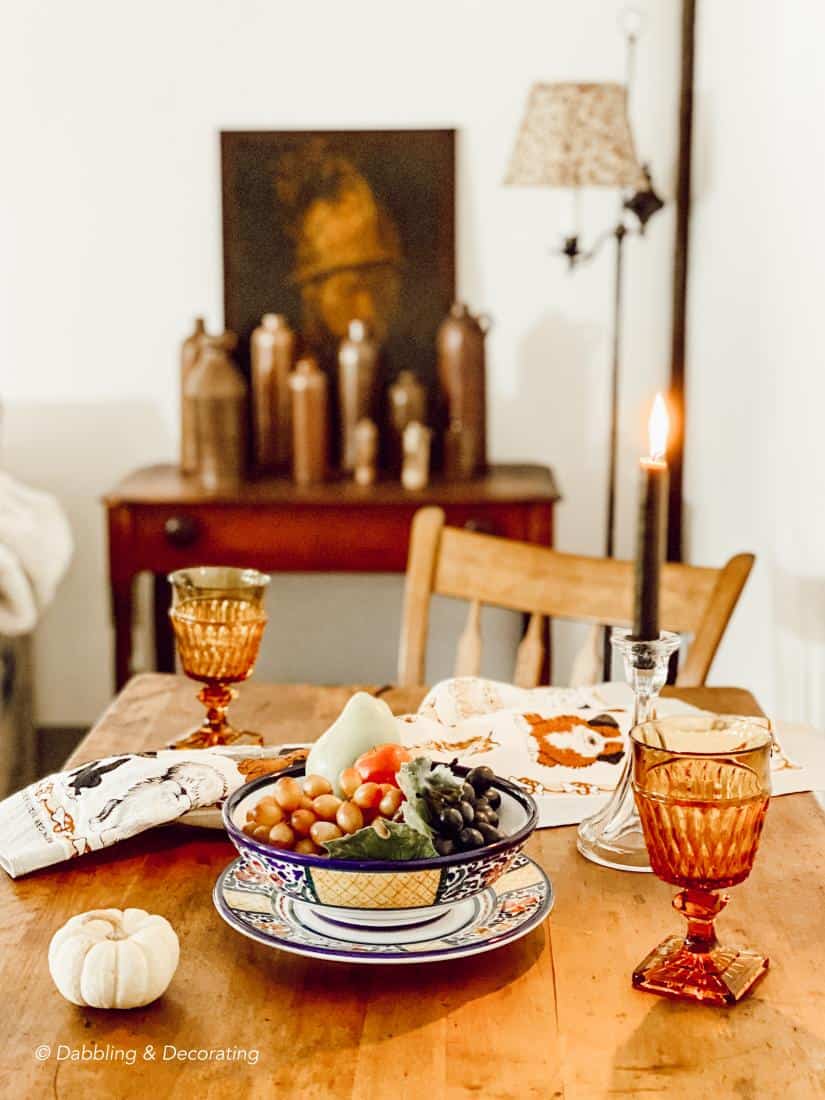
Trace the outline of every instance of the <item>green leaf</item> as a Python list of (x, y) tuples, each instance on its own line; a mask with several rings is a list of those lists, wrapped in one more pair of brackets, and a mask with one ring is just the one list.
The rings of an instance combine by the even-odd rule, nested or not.
[(402, 803), (401, 810), (403, 821), (413, 829), (420, 833), (424, 836), (429, 838), (433, 831), (428, 823), (424, 819), (411, 801), (406, 800)]
[(408, 824), (382, 820), (381, 826), (386, 835), (382, 837), (371, 824), (352, 834), (326, 842), (324, 846), (331, 857), (346, 860), (373, 860), (404, 861), (428, 858), (437, 854), (431, 840)]
[(399, 787), (406, 798), (412, 801), (418, 797), (424, 788), (431, 768), (431, 761), (427, 758), (422, 756), (401, 764), (396, 776)]
[(428, 757), (418, 757), (413, 760), (402, 764), (396, 776), (398, 785), (407, 800), (402, 804), (402, 814), (405, 820), (410, 826), (431, 836), (435, 833), (430, 804), (433, 797), (446, 796), (448, 801), (456, 800), (463, 785), (463, 780), (454, 775), (450, 768), (442, 764), (434, 766)]

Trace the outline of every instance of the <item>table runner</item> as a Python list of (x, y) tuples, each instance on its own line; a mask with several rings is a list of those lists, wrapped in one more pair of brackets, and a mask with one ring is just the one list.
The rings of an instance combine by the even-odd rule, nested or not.
[[(577, 823), (600, 806), (621, 775), (632, 718), (633, 696), (626, 684), (611, 683), (575, 689), (551, 688), (524, 689), (479, 678), (457, 678), (439, 683), (428, 693), (416, 713), (397, 717), (402, 743), (436, 759), (455, 759), (470, 766), (487, 764), (498, 774), (522, 784), (537, 799), (541, 828)], [(45, 778), (0, 802), (0, 865), (12, 878), (111, 845), (155, 826), (181, 820), (221, 828), (220, 806), (240, 783), (288, 765), (292, 745), (272, 749), (247, 747), (179, 752), (164, 750), (114, 756)], [(822, 741), (810, 728), (780, 724), (772, 761), (774, 795), (825, 789), (825, 755)], [(697, 711), (676, 698), (657, 700), (658, 715)]]
[[(524, 786), (538, 802), (541, 828), (574, 824), (598, 810), (615, 786), (624, 764), (633, 713), (633, 693), (627, 684), (611, 682), (580, 688), (547, 687), (527, 689), (480, 678), (452, 678), (433, 686), (415, 714), (400, 718), (403, 743), (438, 759), (458, 759), (469, 766), (487, 764), (498, 774)], [(825, 740), (813, 728), (776, 722), (771, 779), (775, 795), (825, 789)], [(656, 714), (660, 717), (680, 713), (699, 713), (695, 707), (673, 697), (656, 700)]]

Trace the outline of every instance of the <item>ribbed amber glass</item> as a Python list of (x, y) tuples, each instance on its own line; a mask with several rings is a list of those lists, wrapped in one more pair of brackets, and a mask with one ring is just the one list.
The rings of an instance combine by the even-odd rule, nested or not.
[(243, 741), (262, 743), (261, 735), (234, 730), (226, 721), (226, 710), (235, 695), (231, 685), (247, 679), (253, 672), (267, 618), (263, 600), (270, 577), (254, 570), (245, 570), (228, 567), (199, 567), (170, 574), (173, 591), (173, 605), (169, 612), (177, 643), (182, 667), (187, 676), (205, 684), (198, 697), (208, 710), (203, 726), (178, 743), (175, 747), (198, 747)]
[(770, 795), (770, 754), (772, 739), (767, 721), (734, 716), (688, 715), (645, 723), (632, 730), (633, 787), (652, 869), (664, 881), (683, 888), (673, 905), (688, 921), (687, 937), (671, 937), (654, 950), (633, 973), (634, 986), (654, 992), (723, 1004), (738, 1001), (767, 970), (768, 959), (750, 949), (719, 946), (712, 921), (728, 900), (715, 892), (743, 881), (749, 875), (759, 844)]
[(187, 676), (203, 682), (220, 681), (227, 683), (238, 682), (249, 677), (254, 669), (263, 632), (267, 620), (264, 610), (241, 598), (211, 597), (187, 600), (172, 609), (170, 613), (182, 666)]

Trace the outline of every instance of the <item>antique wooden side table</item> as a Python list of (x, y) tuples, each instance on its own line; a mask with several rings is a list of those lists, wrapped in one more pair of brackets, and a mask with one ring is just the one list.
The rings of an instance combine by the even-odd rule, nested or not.
[(252, 480), (231, 495), (209, 495), (172, 465), (159, 465), (132, 472), (104, 498), (108, 519), (110, 585), (115, 636), (115, 682), (119, 690), (130, 676), (134, 578), (143, 571), (154, 574), (155, 665), (159, 671), (174, 671), (174, 651), (166, 612), (170, 601), (166, 573), (192, 564), (230, 564), (277, 572), (405, 572), (409, 531), (412, 515), (423, 505), (437, 505), (445, 509), (448, 525), (463, 526), (544, 545), (553, 545), (553, 504), (560, 498), (551, 470), (537, 465), (495, 465), (484, 476), (465, 482), (435, 480), (421, 492), (405, 492), (398, 482), (382, 481), (366, 489), (343, 479), (301, 489), (286, 477)]

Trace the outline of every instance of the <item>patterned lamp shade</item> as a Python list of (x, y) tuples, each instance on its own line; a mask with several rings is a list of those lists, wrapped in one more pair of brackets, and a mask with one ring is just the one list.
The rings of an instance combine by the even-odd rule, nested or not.
[(623, 85), (612, 83), (539, 83), (531, 88), (525, 115), (520, 127), (505, 183), (519, 186), (637, 188), (644, 185), (644, 175), (636, 158), (628, 116), (626, 90)]

